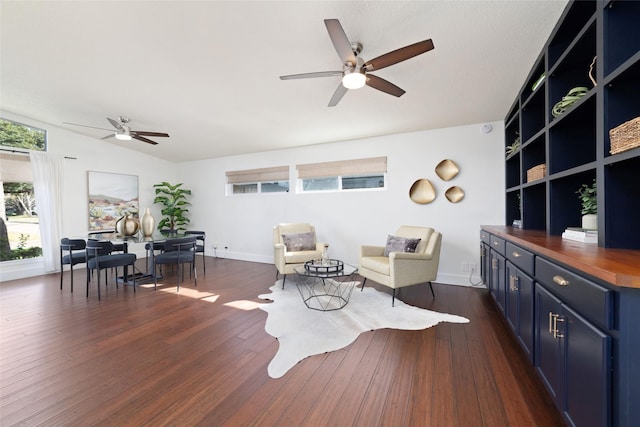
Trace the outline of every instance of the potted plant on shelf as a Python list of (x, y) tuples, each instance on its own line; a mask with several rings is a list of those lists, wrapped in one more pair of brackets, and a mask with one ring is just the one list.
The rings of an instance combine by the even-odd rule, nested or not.
[(582, 206), (581, 211), (582, 215), (582, 228), (589, 230), (597, 230), (597, 197), (596, 180), (594, 179), (592, 185), (583, 184), (576, 192), (579, 196)]
[(156, 197), (153, 202), (155, 204), (161, 204), (163, 207), (161, 211), (162, 217), (158, 224), (158, 230), (166, 230), (179, 231), (187, 230), (184, 226), (191, 221), (185, 216), (189, 211), (186, 207), (191, 204), (186, 200), (186, 196), (191, 194), (191, 190), (181, 188), (183, 184), (180, 183), (173, 185), (167, 182), (154, 185)]

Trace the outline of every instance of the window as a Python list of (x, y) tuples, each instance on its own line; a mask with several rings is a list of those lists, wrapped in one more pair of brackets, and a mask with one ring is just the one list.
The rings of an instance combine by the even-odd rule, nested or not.
[(40, 151), (46, 151), (46, 131), (1, 118), (0, 119), (0, 145), (6, 147), (20, 148), (24, 149)]
[(0, 205), (0, 219), (3, 223), (0, 232), (0, 261), (5, 261), (38, 257), (42, 254), (39, 224), (32, 182), (31, 167), (27, 150), (23, 152), (15, 149), (46, 151), (46, 131), (9, 121), (4, 119), (0, 119), (0, 146), (4, 147), (0, 153), (0, 181), (3, 191), (3, 199)]
[(378, 158), (357, 159), (353, 160), (319, 163), (297, 165), (298, 177), (298, 188), (300, 192), (327, 191), (343, 191), (385, 188), (387, 165), (387, 157), (376, 157)]
[(226, 173), (227, 179), (228, 193), (233, 194), (281, 193), (289, 191), (289, 166), (276, 167), (236, 171), (230, 171)]

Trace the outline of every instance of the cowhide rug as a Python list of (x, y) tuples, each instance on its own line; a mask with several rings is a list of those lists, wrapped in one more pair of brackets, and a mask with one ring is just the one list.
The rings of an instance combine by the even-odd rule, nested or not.
[(363, 332), (384, 328), (411, 330), (425, 329), (442, 322), (465, 323), (470, 321), (463, 317), (428, 310), (408, 305), (397, 299), (393, 308), (390, 295), (366, 286), (362, 292), (359, 288), (354, 289), (349, 302), (345, 307), (339, 310), (323, 312), (307, 308), (293, 280), (288, 280), (283, 291), (281, 280), (270, 288), (271, 293), (260, 295), (259, 298), (274, 301), (259, 306), (269, 314), (265, 324), (265, 331), (279, 340), (279, 349), (267, 368), (271, 378), (280, 378), (301, 360), (307, 357), (341, 349), (349, 345)]

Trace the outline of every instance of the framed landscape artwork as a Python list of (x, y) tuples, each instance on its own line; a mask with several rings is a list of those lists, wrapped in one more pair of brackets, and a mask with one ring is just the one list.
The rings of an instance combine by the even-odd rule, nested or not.
[(88, 187), (89, 231), (114, 231), (116, 220), (126, 214), (137, 218), (139, 213), (138, 186), (138, 176), (134, 175), (117, 174), (102, 172), (88, 171)]

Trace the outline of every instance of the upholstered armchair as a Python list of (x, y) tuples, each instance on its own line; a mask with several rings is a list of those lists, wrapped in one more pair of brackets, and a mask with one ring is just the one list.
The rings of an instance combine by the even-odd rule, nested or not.
[(276, 281), (279, 274), (283, 274), (283, 289), (286, 275), (294, 273), (294, 268), (303, 264), (307, 261), (321, 258), (324, 247), (324, 243), (317, 242), (314, 226), (307, 223), (283, 223), (273, 227), (274, 255), (274, 263), (276, 267)]
[(440, 255), (441, 243), (441, 234), (429, 227), (401, 226), (394, 236), (389, 236), (386, 246), (361, 246), (359, 274), (364, 278), (362, 290), (367, 278), (393, 289), (392, 304), (394, 306), (396, 289), (417, 284), (428, 283), (433, 297), (435, 297), (431, 281), (436, 279)]

